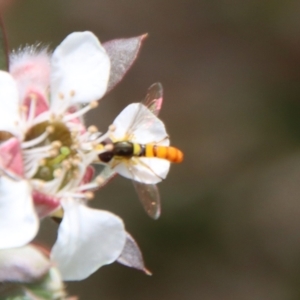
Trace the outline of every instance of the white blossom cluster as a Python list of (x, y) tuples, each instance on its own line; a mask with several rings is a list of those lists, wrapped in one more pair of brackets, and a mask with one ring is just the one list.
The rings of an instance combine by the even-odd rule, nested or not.
[[(57, 267), (61, 274), (63, 280), (82, 280), (104, 265), (117, 261), (126, 265), (147, 271), (144, 266), (140, 252), (135, 242), (127, 232), (122, 220), (113, 213), (88, 207), (94, 191), (98, 189), (110, 178), (118, 173), (137, 182), (137, 191), (144, 183), (149, 187), (148, 193), (158, 193), (154, 185), (166, 177), (170, 164), (168, 160), (144, 157), (137, 163), (110, 162), (104, 172), (96, 174), (93, 164), (99, 162), (99, 155), (108, 150), (110, 145), (105, 146), (106, 138), (112, 141), (125, 139), (141, 104), (132, 104), (125, 108), (109, 128), (107, 133), (101, 134), (95, 126), (86, 127), (83, 120), (83, 115), (97, 106), (99, 100), (120, 81), (135, 60), (144, 36), (134, 38), (114, 40), (102, 45), (92, 32), (75, 32), (66, 37), (60, 45), (51, 53), (48, 49), (32, 46), (14, 52), (10, 55), (9, 70), (0, 72), (0, 251), (24, 247), (34, 239), (38, 231), (41, 220), (46, 217), (58, 217), (63, 218), (58, 228), (57, 239), (52, 248), (50, 255), (51, 263)], [(169, 142), (164, 125), (156, 116), (154, 112), (143, 106), (143, 120), (134, 130), (130, 141), (141, 144), (156, 143), (167, 146)]]

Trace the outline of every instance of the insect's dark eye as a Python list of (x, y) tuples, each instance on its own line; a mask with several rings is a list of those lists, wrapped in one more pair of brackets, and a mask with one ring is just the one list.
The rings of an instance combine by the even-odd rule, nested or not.
[(113, 152), (105, 152), (98, 155), (99, 160), (105, 163), (107, 163), (112, 159), (114, 155)]

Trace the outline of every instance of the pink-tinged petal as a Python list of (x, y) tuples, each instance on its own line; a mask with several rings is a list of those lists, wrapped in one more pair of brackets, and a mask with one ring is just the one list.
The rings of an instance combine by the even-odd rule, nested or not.
[(61, 273), (64, 280), (81, 280), (86, 278), (102, 266), (114, 262), (120, 256), (125, 244), (126, 234), (122, 220), (118, 217), (108, 212), (89, 208), (71, 199), (64, 199), (62, 203), (64, 210), (64, 216), (59, 228), (57, 241), (53, 247), (51, 254), (51, 258), (56, 264)]
[(23, 100), (23, 104), (26, 108), (27, 106), (27, 115), (28, 117), (31, 113), (30, 109), (31, 110), (34, 110), (34, 114), (33, 116), (35, 117), (48, 110), (49, 110), (49, 107), (48, 102), (45, 96), (45, 95), (33, 90), (31, 90), (25, 95), (25, 99)]
[(93, 179), (95, 173), (95, 169), (92, 166), (88, 166), (86, 169), (86, 171), (82, 179), (82, 180), (81, 184), (85, 184), (91, 182), (92, 178)]
[(60, 200), (57, 198), (53, 196), (42, 193), (36, 190), (33, 190), (32, 195), (35, 208), (38, 215), (40, 219), (45, 217), (51, 214), (52, 213), (60, 207)]
[(22, 101), (32, 92), (40, 95), (43, 100), (47, 102), (47, 97), (49, 88), (50, 80), (50, 58), (47, 49), (39, 49), (34, 46), (29, 46), (19, 51), (14, 52), (10, 57), (10, 72), (16, 81), (18, 88), (20, 97)]
[(154, 157), (149, 158), (145, 157), (140, 157), (135, 159), (135, 161), (129, 166), (125, 163), (119, 163), (114, 169), (114, 171), (127, 178), (140, 182), (147, 184), (155, 184), (165, 179), (168, 173), (170, 166), (170, 162), (166, 160)]
[(145, 34), (140, 36), (131, 38), (123, 39), (118, 39), (106, 42), (103, 45), (110, 59), (111, 63), (111, 69), (109, 81), (107, 91), (110, 91), (116, 84), (120, 82), (129, 69), (132, 65), (136, 59), (141, 47), (143, 40), (148, 36)]
[(23, 163), (23, 159), (20, 145), (20, 141), (16, 138), (10, 138), (10, 139), (0, 144), (0, 168), (3, 172), (9, 176), (21, 178), (24, 174)]
[(155, 116), (152, 112), (143, 105), (139, 103), (134, 103), (127, 106), (116, 118), (113, 123), (117, 129), (113, 133), (114, 138), (117, 140), (121, 140), (130, 133), (131, 141), (138, 143), (144, 144), (151, 143), (168, 146), (169, 144), (168, 134), (162, 121)]
[(65, 39), (56, 49), (53, 54), (51, 62), (52, 67), (51, 76), (51, 107), (52, 111), (59, 112), (66, 110), (69, 106), (80, 103), (87, 103), (98, 100), (106, 93), (110, 69), (110, 61), (108, 56), (96, 36), (92, 32), (76, 32), (69, 35)]
[(39, 226), (39, 222), (32, 201), (31, 194), (31, 190), (28, 182), (24, 180), (19, 181), (15, 181), (3, 176), (0, 179), (0, 249), (10, 248), (22, 246), (31, 241), (35, 236)]
[(51, 266), (50, 261), (46, 258), (44, 254), (35, 247), (31, 245), (26, 245), (28, 246), (18, 248), (8, 249), (4, 249), (0, 250), (0, 282), (15, 282), (30, 283), (38, 280), (47, 273)]
[(125, 245), (122, 252), (120, 256), (117, 260), (120, 264), (140, 270), (144, 272), (148, 275), (152, 275), (151, 273), (145, 266), (142, 254), (136, 242), (133, 238), (129, 233), (128, 234), (127, 232)]
[(8, 73), (0, 70), (0, 131), (7, 131), (16, 136), (20, 138), (23, 137), (19, 127), (20, 126), (19, 121), (19, 112), (20, 108), (19, 103), (19, 97), (17, 87), (15, 81), (12, 76)]

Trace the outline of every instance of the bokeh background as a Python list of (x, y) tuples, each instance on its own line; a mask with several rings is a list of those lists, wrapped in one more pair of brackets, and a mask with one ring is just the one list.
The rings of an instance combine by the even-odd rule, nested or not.
[[(142, 100), (149, 85), (157, 81), (163, 82), (165, 102), (160, 116), (166, 124), (172, 143), (184, 151), (186, 160), (180, 165), (173, 165), (167, 179), (159, 185), (163, 202), (161, 218), (156, 222), (148, 218), (141, 208), (131, 183), (123, 178), (118, 178), (98, 193), (95, 206), (113, 211), (124, 219), (128, 231), (134, 236), (143, 252), (147, 266), (155, 274), (151, 277), (116, 263), (102, 268), (85, 281), (66, 284), (70, 293), (79, 295), (80, 299), (135, 300), (199, 300), (293, 300), (300, 299), (300, 4), (298, 0), (218, 0), (146, 0), (84, 0), (16, 0), (6, 8), (4, 16), (11, 48), (40, 41), (54, 48), (72, 31), (91, 30), (103, 41), (149, 33), (138, 60), (122, 82), (102, 100), (100, 106), (90, 114), (89, 123), (94, 123), (104, 130), (127, 104)], [(55, 238), (56, 225), (46, 221), (42, 229), (42, 237), (49, 246)]]

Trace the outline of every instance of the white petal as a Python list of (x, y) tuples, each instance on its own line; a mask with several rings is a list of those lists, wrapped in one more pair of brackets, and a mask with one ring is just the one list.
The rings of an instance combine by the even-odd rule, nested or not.
[(134, 103), (127, 106), (116, 118), (113, 123), (117, 129), (113, 133), (114, 138), (117, 140), (122, 140), (129, 133), (133, 133), (132, 142), (144, 144), (149, 143), (156, 143), (162, 145), (169, 145), (169, 139), (167, 138), (168, 134), (162, 121), (155, 116), (152, 112), (143, 105), (139, 103)]
[(90, 208), (76, 202), (72, 199), (64, 199), (62, 204), (65, 212), (62, 223), (60, 225), (58, 233), (58, 238), (52, 250), (51, 257), (58, 266), (64, 280), (81, 280), (86, 278), (102, 266), (111, 263), (117, 259), (121, 253), (125, 244), (126, 234), (122, 220), (118, 217), (108, 212)]
[(114, 171), (127, 178), (140, 182), (147, 184), (155, 184), (161, 181), (167, 176), (170, 166), (170, 162), (166, 160), (153, 157), (149, 158), (144, 157), (140, 157), (134, 159), (131, 164), (120, 162), (114, 169)]
[(106, 93), (110, 70), (110, 60), (104, 49), (95, 35), (90, 32), (75, 32), (66, 37), (64, 41), (57, 47), (53, 54), (51, 62), (52, 69), (51, 72), (51, 109), (55, 111), (62, 108), (65, 109), (71, 105), (78, 103), (88, 103), (99, 99)]
[(17, 86), (15, 81), (12, 76), (8, 73), (0, 70), (0, 100), (1, 98), (0, 105), (0, 131), (7, 131), (20, 138), (21, 134), (19, 127), (19, 99)]
[(38, 230), (39, 222), (32, 203), (31, 194), (31, 190), (28, 182), (24, 180), (20, 181), (14, 181), (5, 177), (1, 177), (0, 180), (0, 249), (18, 247), (26, 244), (34, 238)]

